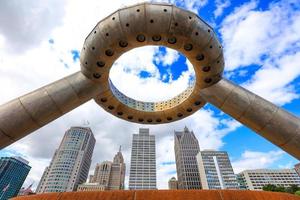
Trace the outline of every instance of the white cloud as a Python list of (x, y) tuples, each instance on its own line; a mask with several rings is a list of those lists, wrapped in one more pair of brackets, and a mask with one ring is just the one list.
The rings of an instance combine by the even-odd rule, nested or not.
[(243, 84), (246, 88), (277, 104), (282, 105), (290, 102), (294, 99), (299, 97), (294, 87), (291, 83), (300, 75), (299, 57), (300, 47), (300, 10), (295, 9), (296, 1), (291, 0), (287, 1), (281, 1), (274, 3), (270, 3), (269, 8), (265, 10), (257, 10), (258, 1), (252, 1), (241, 6), (235, 9), (234, 12), (227, 16), (222, 23), (221, 32), (225, 53), (227, 76), (233, 75), (235, 70), (245, 68), (242, 70), (251, 70), (252, 65), (257, 65), (261, 66), (248, 81)]
[(53, 28), (61, 25), (64, 14), (64, 9), (65, 1), (56, 0), (50, 1), (41, 1), (43, 0), (22, 2), (15, 0), (8, 1), (0, 1), (0, 34), (3, 34), (5, 38), (5, 50), (12, 52), (22, 52), (30, 48), (37, 46), (45, 37), (49, 37)]
[[(163, 61), (169, 65), (173, 63), (179, 58), (179, 54), (175, 51), (167, 48), (166, 51), (166, 55), (163, 56), (159, 51), (158, 47), (154, 46), (147, 46), (134, 49), (122, 55), (116, 62), (111, 69), (110, 73), (110, 77), (115, 86), (123, 93), (132, 98), (143, 101), (160, 101), (169, 99), (177, 95), (185, 90), (188, 86), (189, 80), (191, 76), (194, 76), (194, 71), (190, 67), (188, 71), (184, 71), (181, 75), (177, 80), (171, 80), (168, 82), (162, 82), (162, 79), (166, 78), (167, 74), (164, 74), (165, 77), (160, 77), (161, 75), (158, 70), (157, 66), (154, 63), (154, 61), (158, 62), (162, 61), (162, 56), (167, 59)], [(140, 72), (143, 70), (151, 73), (151, 77), (145, 78), (140, 78)], [(157, 53), (160, 56), (156, 57)]]
[(156, 56), (155, 59), (156, 63), (162, 63), (163, 65), (164, 66), (171, 65), (179, 59), (179, 55), (178, 51), (168, 48), (166, 48), (166, 50), (165, 54), (161, 54), (163, 53), (160, 51), (158, 51)]
[(251, 151), (247, 150), (242, 154), (241, 158), (238, 159), (233, 161), (232, 164), (235, 173), (239, 173), (244, 170), (249, 169), (259, 169), (266, 168), (270, 167), (283, 156), (284, 152), (280, 150), (274, 151), (265, 152)]
[(230, 0), (215, 0), (216, 11), (215, 9), (214, 14), (215, 18), (219, 17), (223, 14), (224, 10), (225, 9), (231, 5), (231, 4)]

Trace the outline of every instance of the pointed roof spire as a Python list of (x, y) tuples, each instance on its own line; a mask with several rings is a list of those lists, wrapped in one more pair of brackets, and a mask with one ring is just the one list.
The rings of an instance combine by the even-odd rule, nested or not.
[(189, 130), (185, 124), (184, 131), (185, 132), (189, 132)]
[(121, 148), (122, 146), (120, 144), (119, 148), (119, 152), (121, 152)]

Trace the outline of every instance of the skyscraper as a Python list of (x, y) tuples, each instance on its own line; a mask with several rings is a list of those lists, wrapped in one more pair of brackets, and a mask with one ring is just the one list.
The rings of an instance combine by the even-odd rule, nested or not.
[(184, 132), (181, 132), (175, 131), (175, 140), (174, 138), (175, 146), (174, 144), (175, 151), (176, 167), (177, 171), (178, 183), (178, 188), (181, 189), (200, 189), (201, 187), (199, 173), (197, 164), (196, 155), (200, 152), (200, 148), (198, 142), (198, 141), (193, 132), (193, 131), (190, 132), (186, 126), (183, 131)]
[(80, 191), (87, 190), (120, 190), (124, 189), (125, 174), (125, 170), (126, 170), (124, 161), (123, 156), (121, 152), (121, 147), (120, 147), (119, 151), (114, 157), (113, 162), (109, 161), (105, 161), (100, 164), (97, 164), (94, 173), (95, 174), (91, 176), (90, 183), (81, 184), (78, 190), (82, 190)]
[(155, 136), (149, 134), (149, 129), (141, 128), (139, 130), (139, 134), (133, 134), (132, 146), (131, 159), (130, 171), (129, 184), (129, 189), (133, 189), (137, 190), (142, 189), (156, 189), (156, 165)]
[(239, 189), (235, 174), (234, 173), (227, 152), (223, 151), (207, 150), (205, 150), (198, 153), (197, 156), (198, 167), (200, 175), (200, 179), (202, 187), (202, 189)]
[(46, 168), (41, 179), (39, 184), (37, 188), (37, 193), (52, 192), (59, 192), (72, 191), (76, 190), (78, 185), (86, 181), (88, 174), (91, 162), (92, 155), (95, 144), (95, 139), (93, 134), (90, 128), (84, 127), (72, 127), (68, 130), (67, 130), (59, 147), (55, 152), (49, 167)]
[(0, 159), (0, 199), (8, 199), (17, 195), (27, 176), (31, 168), (28, 164), (29, 162), (25, 160), (20, 157), (3, 157), (1, 158)]

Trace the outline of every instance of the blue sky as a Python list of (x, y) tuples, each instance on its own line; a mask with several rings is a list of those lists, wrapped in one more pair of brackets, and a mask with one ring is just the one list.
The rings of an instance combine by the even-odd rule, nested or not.
[[(296, 115), (300, 117), (300, 86), (300, 0), (265, 1), (200, 0), (165, 0), (197, 13), (213, 27), (224, 48), (225, 62), (224, 77), (244, 87)], [(136, 0), (117, 0), (108, 4), (95, 0), (90, 2), (66, 0), (53, 0), (48, 2), (31, 0), (24, 3), (14, 0), (0, 3), (0, 23), (5, 25), (0, 27), (0, 92), (7, 95), (0, 95), (0, 104), (80, 70), (79, 56), (84, 39), (97, 22), (121, 7), (134, 4)], [(241, 125), (231, 118), (211, 105), (207, 105), (190, 117), (174, 123), (149, 127), (151, 132), (156, 135), (158, 188), (166, 188), (168, 179), (175, 175), (173, 130), (182, 130), (185, 125), (194, 131), (199, 141), (201, 149), (210, 148), (228, 151), (234, 168), (235, 172), (250, 168), (292, 168), (298, 161), (249, 129)], [(88, 120), (97, 140), (91, 170), (91, 174), (96, 163), (111, 159), (121, 144), (128, 170), (130, 165), (131, 135), (137, 132), (141, 125), (129, 123), (106, 113), (92, 101), (90, 101), (12, 145), (0, 151), (0, 156), (9, 155), (19, 155), (27, 159), (33, 167), (25, 184), (38, 183), (44, 168), (48, 165), (64, 133), (70, 126), (82, 125)], [(193, 75), (192, 68), (184, 56), (173, 50), (151, 46), (132, 50), (118, 59), (111, 70), (110, 77), (119, 90), (129, 96), (140, 100), (153, 101), (171, 98), (185, 89)]]

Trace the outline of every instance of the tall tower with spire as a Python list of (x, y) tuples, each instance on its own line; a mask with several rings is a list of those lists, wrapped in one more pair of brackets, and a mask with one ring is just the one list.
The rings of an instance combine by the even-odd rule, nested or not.
[(108, 189), (111, 190), (120, 190), (124, 189), (125, 173), (126, 167), (125, 165), (123, 156), (121, 152), (121, 145), (119, 149), (119, 150), (115, 156), (114, 157), (113, 162), (111, 168), (111, 174), (109, 180), (109, 184)]
[(88, 184), (83, 184), (79, 186), (79, 190), (83, 191), (86, 190), (124, 190), (125, 172), (126, 169), (123, 156), (121, 152), (121, 147), (120, 147), (118, 152), (117, 153), (114, 157), (113, 162), (109, 161), (104, 161), (100, 164), (97, 164), (94, 173), (95, 174), (91, 176), (90, 183)]
[(178, 181), (178, 188), (181, 189), (200, 189), (201, 187), (200, 178), (198, 169), (196, 156), (200, 152), (200, 148), (198, 142), (198, 141), (193, 132), (194, 131), (189, 131), (187, 127), (185, 127), (183, 131), (175, 131), (174, 137), (175, 145), (174, 145), (176, 164), (177, 173)]

